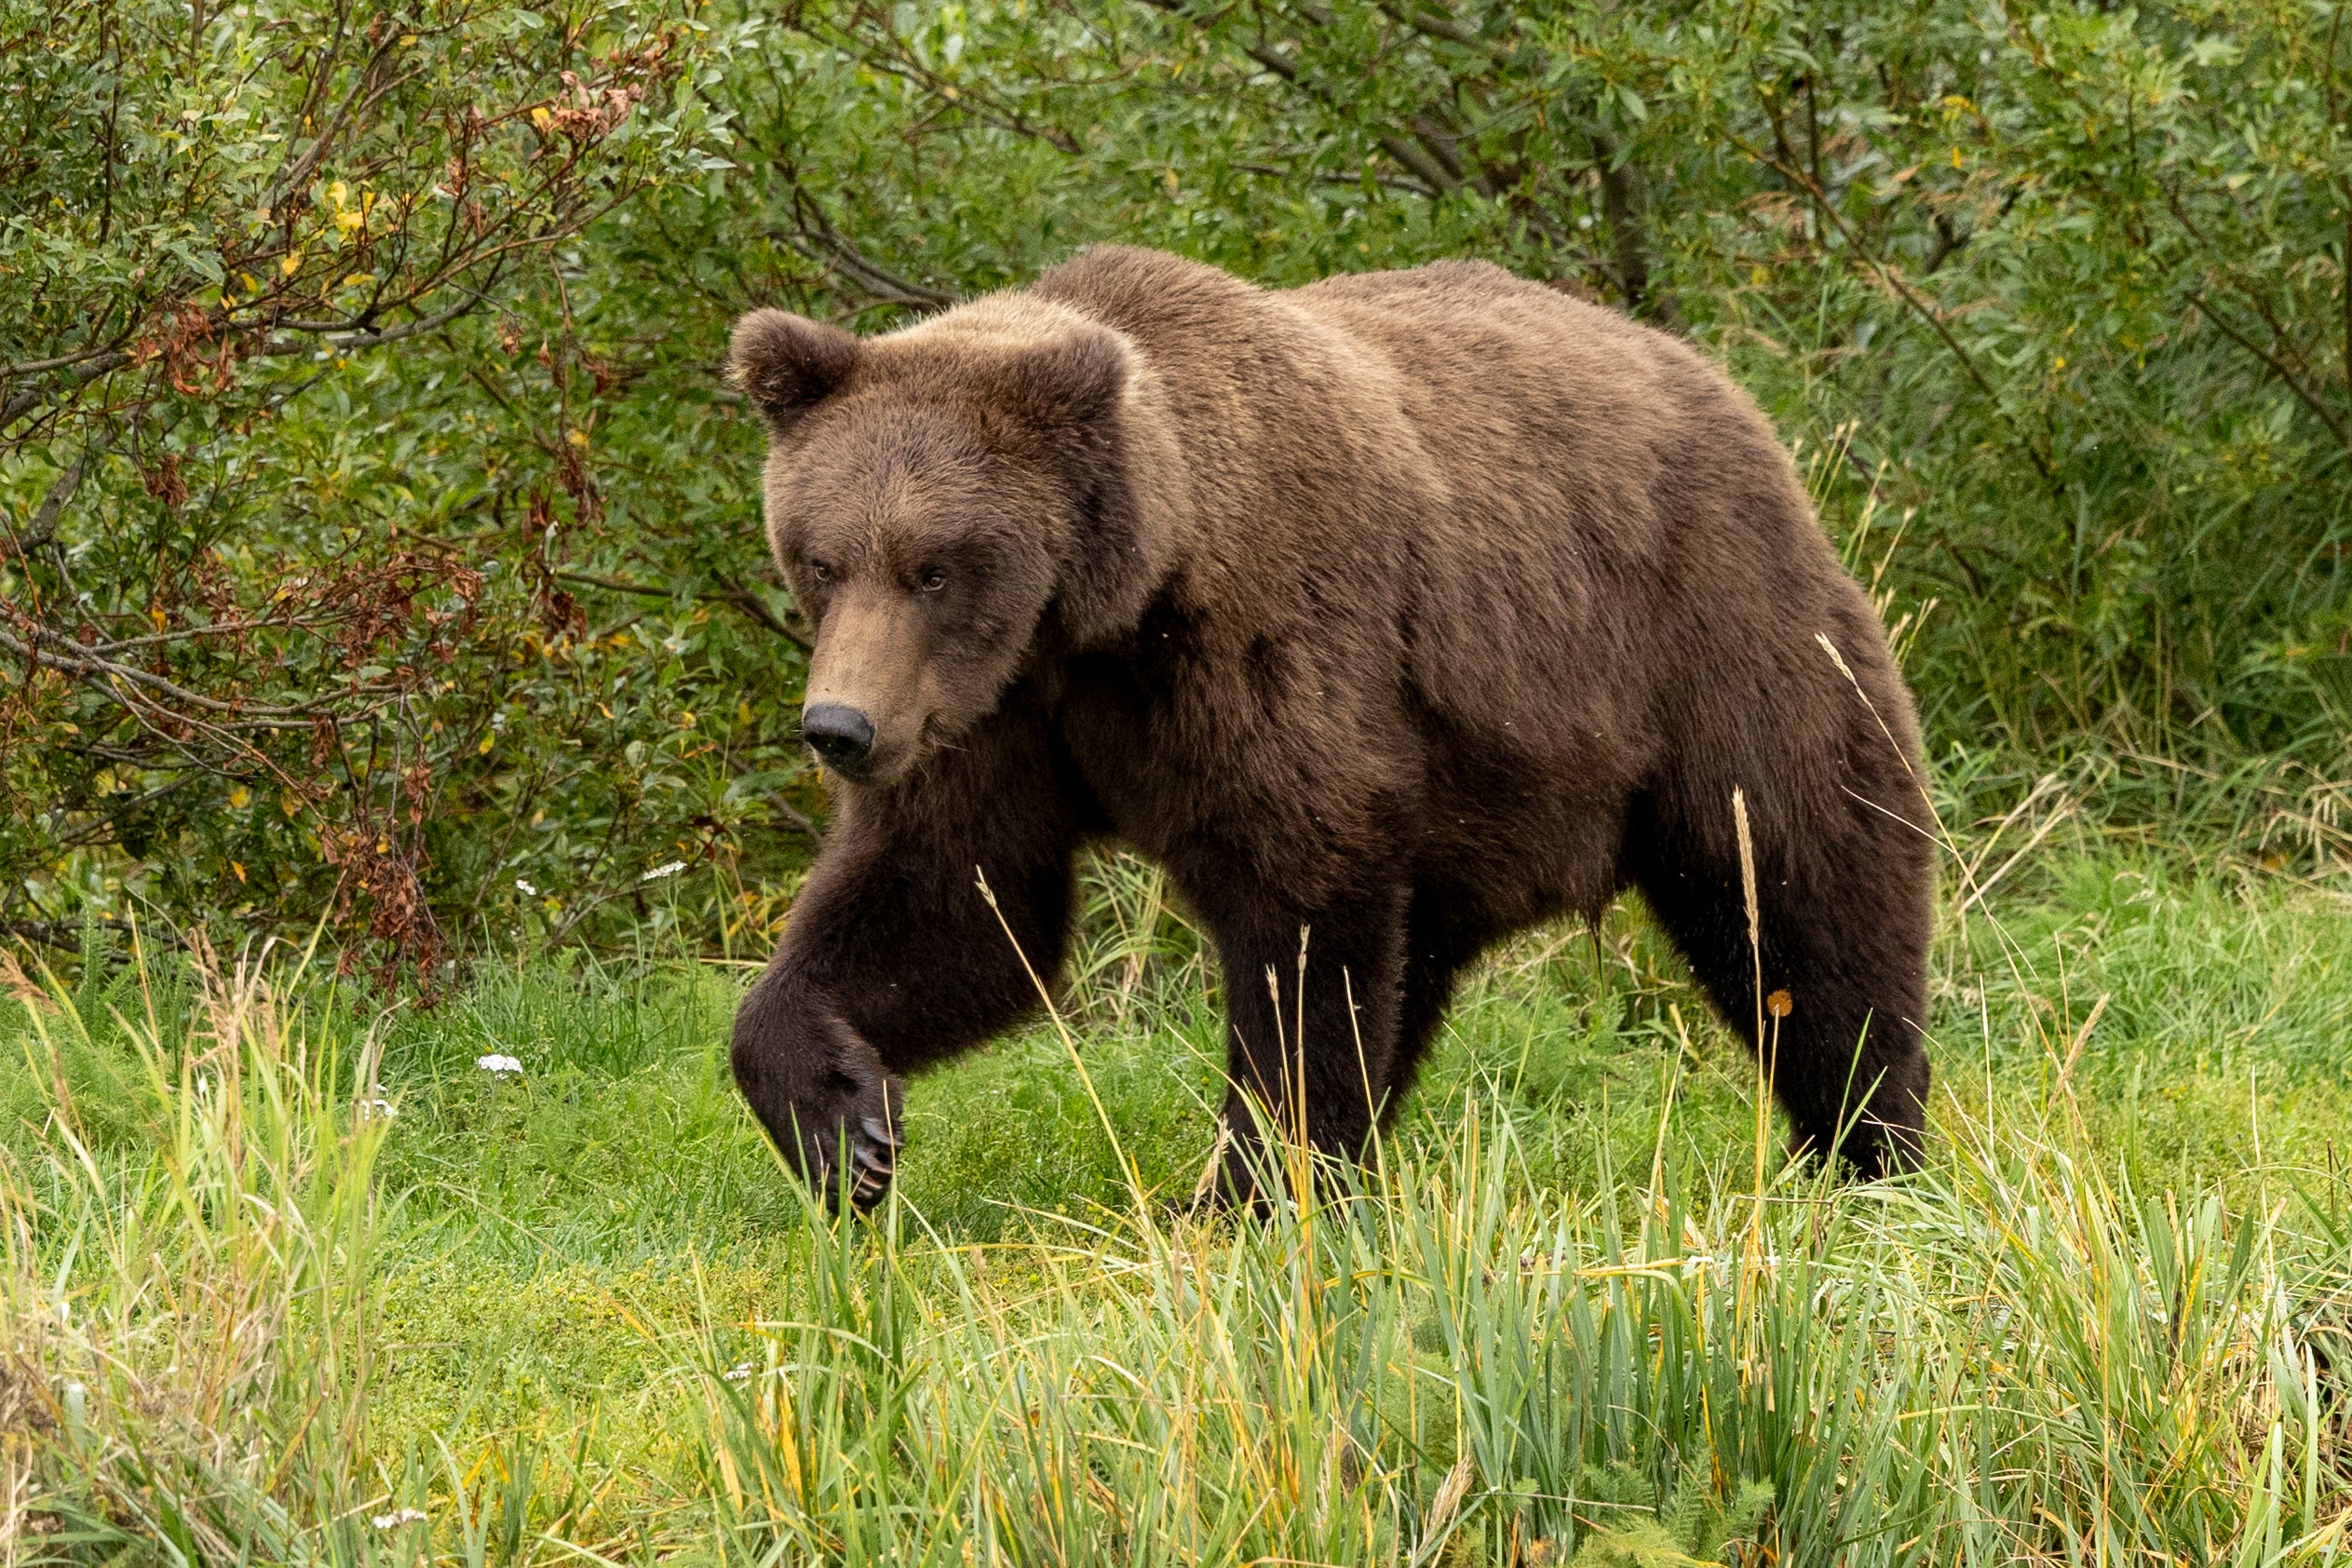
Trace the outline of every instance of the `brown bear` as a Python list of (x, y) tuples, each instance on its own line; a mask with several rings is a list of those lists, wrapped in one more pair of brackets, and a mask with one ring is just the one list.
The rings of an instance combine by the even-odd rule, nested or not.
[[(1917, 1158), (1929, 1072), (1921, 1039), (1932, 873), (1913, 709), (1870, 602), (1835, 559), (1769, 423), (1716, 367), (1677, 341), (1487, 264), (1450, 262), (1270, 291), (1171, 254), (1105, 246), (1039, 278), (871, 340), (767, 308), (737, 323), (731, 364), (772, 437), (763, 491), (774, 555), (816, 630), (802, 725), (834, 778), (837, 815), (774, 957), (737, 1013), (731, 1059), (740, 1089), (778, 1145), (822, 1191), (871, 1204), (887, 1188), (900, 1140), (900, 1077), (979, 1044), (1032, 1007), (1063, 955), (1076, 851), (1109, 837), (1156, 859), (1215, 941), (1229, 1020), (1228, 1190), (1248, 1194), (1261, 1138), (1252, 1100), (1329, 1155), (1355, 1157), (1406, 1092), (1464, 968), (1499, 938), (1638, 888), (1731, 1027), (1750, 1036), (1770, 995), (1774, 1084), (1800, 1147), (1837, 1153), (1866, 1176)], [(1751, 952), (1734, 791), (1750, 815), (1761, 950)], [(975, 884), (983, 873), (1019, 950)]]

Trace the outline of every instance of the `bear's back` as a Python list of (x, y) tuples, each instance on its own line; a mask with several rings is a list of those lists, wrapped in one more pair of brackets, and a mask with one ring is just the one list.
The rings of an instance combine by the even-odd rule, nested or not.
[(1531, 547), (1569, 549), (1584, 563), (1709, 558), (1784, 508), (1791, 472), (1777, 436), (1748, 397), (1690, 346), (1619, 315), (1480, 261), (1448, 260), (1407, 270), (1339, 275), (1290, 291), (1263, 291), (1217, 268), (1163, 252), (1103, 245), (1048, 271), (1034, 289), (1129, 335), (1155, 366), (1193, 462), (1218, 469), (1202, 499), (1264, 513), (1255, 488), (1272, 461), (1338, 471), (1339, 485), (1317, 484), (1358, 528), (1379, 532), (1381, 507), (1363, 507), (1368, 492), (1406, 502), (1416, 529), (1443, 521), (1456, 548), (1513, 554)]
[(1036, 291), (1129, 335), (1153, 365), (1187, 466), (1194, 516), (1184, 574), (1204, 637), (1250, 647), (1271, 639), (1306, 649), (1318, 690), (1364, 683), (1391, 660), (1411, 697), (1462, 733), (1561, 749), (1545, 764), (1566, 777), (1636, 768), (1663, 743), (1662, 715), (1697, 703), (1732, 646), (1778, 662), (1819, 657), (1809, 640), (1832, 602), (1856, 597), (1813, 519), (1778, 438), (1744, 393), (1690, 346), (1616, 314), (1480, 262), (1448, 261), (1403, 271), (1343, 275), (1289, 291), (1263, 291), (1215, 268), (1158, 252), (1104, 246), (1048, 273)]

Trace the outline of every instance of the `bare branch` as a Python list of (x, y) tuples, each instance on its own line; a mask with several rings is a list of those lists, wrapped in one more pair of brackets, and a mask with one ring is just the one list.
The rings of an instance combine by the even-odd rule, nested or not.
[(1383, 4), (1381, 9), (1393, 19), (1430, 37), (1473, 48), (1487, 48), (1487, 42), (1472, 26), (1453, 17), (1408, 6)]
[(2352, 451), (2352, 437), (2344, 422), (2323, 404), (2319, 398), (2275, 355), (2251, 340), (2216, 310), (2200, 292), (2188, 295), (2190, 305), (2243, 350), (2262, 362), (2328, 429), (2341, 446)]
[[(1952, 330), (1949, 321), (1907, 281), (1868, 249), (1800, 161), (1774, 155), (1736, 138), (1734, 142), (1747, 156), (1774, 169), (1808, 194), (1818, 210), (1837, 230), (1852, 251), (1941, 340), (2002, 423), (2009, 426), (2038, 475), (2055, 491), (2063, 488), (2051, 463), (2004, 406), (1994, 387)], [(1778, 136), (1779, 129), (1778, 115), (1766, 99), (1767, 112)]]
[(274, 211), (309, 177), (355, 115), (373, 106), (402, 76), (377, 91), (370, 90), (380, 67), (396, 45), (401, 30), (396, 27), (388, 32), (385, 41), (362, 66), (358, 77), (343, 102), (312, 142), (274, 182), (264, 205)]
[[(437, 331), (478, 309), (487, 295), (468, 289), (468, 297), (455, 305), (412, 322), (380, 330), (361, 328), (347, 324), (304, 322), (289, 322), (278, 324), (281, 331), (317, 334), (336, 349), (357, 351), (384, 346)], [(258, 355), (277, 356), (296, 354), (310, 348), (313, 345), (273, 336), (256, 348)]]
[(42, 373), (80, 364), (110, 351), (104, 349), (90, 349), (83, 352), (14, 365), (0, 366), (0, 380), (10, 379), (24, 375)]
[(109, 351), (88, 359), (61, 383), (30, 388), (0, 405), (0, 432), (4, 432), (24, 415), (45, 402), (52, 402), (130, 362), (131, 355), (122, 351)]
[[(804, 651), (812, 651), (812, 641), (777, 615), (749, 584), (729, 581), (716, 590), (693, 594), (695, 602), (724, 604), (741, 613)], [(607, 592), (651, 599), (672, 600), (678, 596), (670, 589), (656, 585), (640, 584), (568, 570), (558, 570), (552, 574), (559, 579)]]
[(953, 303), (953, 297), (891, 273), (872, 263), (858, 248), (831, 224), (816, 200), (802, 186), (796, 174), (787, 172), (792, 190), (796, 232), (777, 236), (815, 260), (831, 264), (865, 293), (885, 302), (925, 310), (943, 310)]
[[(296, 705), (251, 705), (224, 700), (196, 692), (152, 672), (96, 656), (48, 629), (20, 626), (31, 631), (38, 647), (0, 629), (0, 650), (29, 661), (36, 660), (66, 674), (81, 678), (95, 689), (111, 692), (111, 681), (128, 682), (208, 712), (219, 713), (245, 727), (305, 727), (313, 718), (337, 719), (339, 711), (329, 703)], [(371, 686), (347, 692), (345, 696), (398, 696), (398, 687)], [(172, 714), (173, 718), (194, 719), (191, 715)]]
[[(80, 922), (0, 919), (0, 933), (40, 943), (48, 947), (70, 952), (79, 947), (84, 927)], [(113, 920), (100, 920), (95, 922), (100, 928), (117, 933), (127, 933), (131, 929), (128, 923)], [(151, 928), (141, 932), (143, 939), (155, 939), (156, 933)], [(166, 937), (166, 940), (177, 945), (175, 939)]]
[(63, 510), (78, 489), (87, 470), (93, 448), (87, 444), (70, 467), (52, 483), (32, 520), (25, 534), (17, 541), (17, 549), (27, 554), (47, 544), (52, 537)]
[[(1392, 131), (1374, 132), (1375, 142), (1388, 155), (1414, 175), (1424, 188), (1422, 195), (1433, 196), (1460, 189), (1464, 183), (1457, 162), (1452, 169), (1431, 149), (1416, 141)], [(1327, 94), (1301, 80), (1298, 65), (1267, 43), (1254, 42), (1245, 47), (1245, 52), (1271, 74), (1310, 94), (1328, 107), (1334, 106)], [(1144, 0), (1148, 4), (1172, 15), (1184, 16), (1182, 0)]]

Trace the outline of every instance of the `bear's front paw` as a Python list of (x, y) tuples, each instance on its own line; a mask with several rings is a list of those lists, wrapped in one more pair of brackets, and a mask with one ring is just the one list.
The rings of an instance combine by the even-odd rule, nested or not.
[(876, 1050), (819, 996), (814, 994), (788, 969), (772, 970), (746, 999), (737, 1017), (730, 1056), (737, 1085), (782, 1156), (826, 1205), (871, 1210), (887, 1192), (903, 1139), (902, 1088)]
[(902, 1091), (897, 1077), (878, 1070), (868, 1079), (837, 1074), (827, 1089), (794, 1106), (802, 1174), (820, 1198), (838, 1212), (845, 1199), (861, 1212), (872, 1210), (886, 1193), (894, 1177), (897, 1153), (903, 1146)]

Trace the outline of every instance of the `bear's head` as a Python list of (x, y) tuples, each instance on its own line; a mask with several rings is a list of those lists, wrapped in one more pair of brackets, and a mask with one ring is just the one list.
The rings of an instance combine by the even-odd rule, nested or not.
[(870, 340), (776, 309), (751, 311), (735, 327), (731, 371), (767, 423), (771, 446), (763, 486), (768, 537), (780, 569), (817, 629), (803, 713), (804, 736), (833, 770), (854, 782), (884, 786), (907, 777), (995, 710), (1013, 681), (1037, 658), (1111, 642), (1131, 629), (1169, 570), (1172, 470), (1165, 426), (1142, 406), (1156, 398), (1140, 355), (1125, 336), (1061, 307), (1013, 294), (978, 301), (901, 332)]

